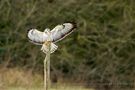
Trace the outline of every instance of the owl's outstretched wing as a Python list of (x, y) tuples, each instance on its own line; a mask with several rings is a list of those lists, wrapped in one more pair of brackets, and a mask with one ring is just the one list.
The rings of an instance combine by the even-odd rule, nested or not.
[(32, 30), (28, 30), (27, 37), (28, 35), (29, 40), (33, 43), (37, 45), (42, 45), (44, 42), (45, 41), (47, 40), (48, 36), (45, 32), (38, 31), (37, 29), (30, 29)]
[(76, 29), (76, 24), (74, 23), (65, 23), (61, 25), (57, 25), (52, 31), (51, 29), (51, 36), (53, 40), (53, 42), (57, 42), (57, 41), (61, 40), (71, 33), (74, 29), (75, 27)]

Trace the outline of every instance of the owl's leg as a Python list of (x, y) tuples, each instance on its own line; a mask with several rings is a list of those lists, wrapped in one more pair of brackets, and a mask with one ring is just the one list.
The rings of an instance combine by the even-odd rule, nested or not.
[[(58, 46), (53, 43), (49, 41), (46, 41), (42, 46), (41, 50), (45, 53), (48, 53), (50, 50), (50, 53), (52, 53), (57, 50)], [(49, 45), (50, 45), (50, 46), (49, 47)]]

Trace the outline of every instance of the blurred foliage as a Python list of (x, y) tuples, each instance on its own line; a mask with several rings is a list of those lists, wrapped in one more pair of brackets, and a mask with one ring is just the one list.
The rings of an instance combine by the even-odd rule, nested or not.
[(57, 44), (59, 47), (57, 51), (51, 56), (51, 73), (56, 75), (57, 78), (70, 79), (78, 82), (86, 82), (88, 86), (101, 87), (109, 88), (110, 87), (119, 88), (124, 87), (134, 87), (135, 73), (135, 11), (135, 0), (65, 0), (5, 0), (0, 0), (0, 65), (9, 68), (13, 67), (17, 67), (31, 69), (35, 72), (43, 72), (43, 60), (45, 56), (40, 50), (41, 46), (34, 45), (29, 42), (26, 36), (28, 29), (32, 28), (36, 28), (43, 31), (46, 28), (52, 28), (59, 24), (70, 21), (74, 21), (77, 23), (77, 27), (76, 31)]

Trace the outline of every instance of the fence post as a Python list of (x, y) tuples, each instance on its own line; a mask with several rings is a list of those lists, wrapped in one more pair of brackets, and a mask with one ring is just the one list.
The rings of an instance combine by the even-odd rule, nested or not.
[(50, 48), (50, 44), (51, 46), (50, 42), (47, 42), (48, 52), (47, 51), (46, 56), (44, 60), (44, 90), (48, 90), (50, 87), (50, 82), (51, 84), (50, 79), (50, 53), (51, 55)]

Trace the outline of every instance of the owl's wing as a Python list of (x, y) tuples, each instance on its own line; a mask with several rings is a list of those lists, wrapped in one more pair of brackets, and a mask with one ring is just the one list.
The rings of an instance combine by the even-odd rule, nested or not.
[(32, 30), (28, 30), (27, 37), (28, 35), (29, 40), (33, 43), (37, 45), (41, 45), (47, 40), (48, 36), (45, 32), (38, 31), (37, 29), (30, 29)]
[(53, 42), (57, 42), (57, 41), (61, 40), (71, 33), (74, 29), (75, 27), (76, 29), (76, 24), (74, 23), (65, 23), (61, 25), (57, 25), (52, 31), (51, 29), (51, 36), (53, 40)]

